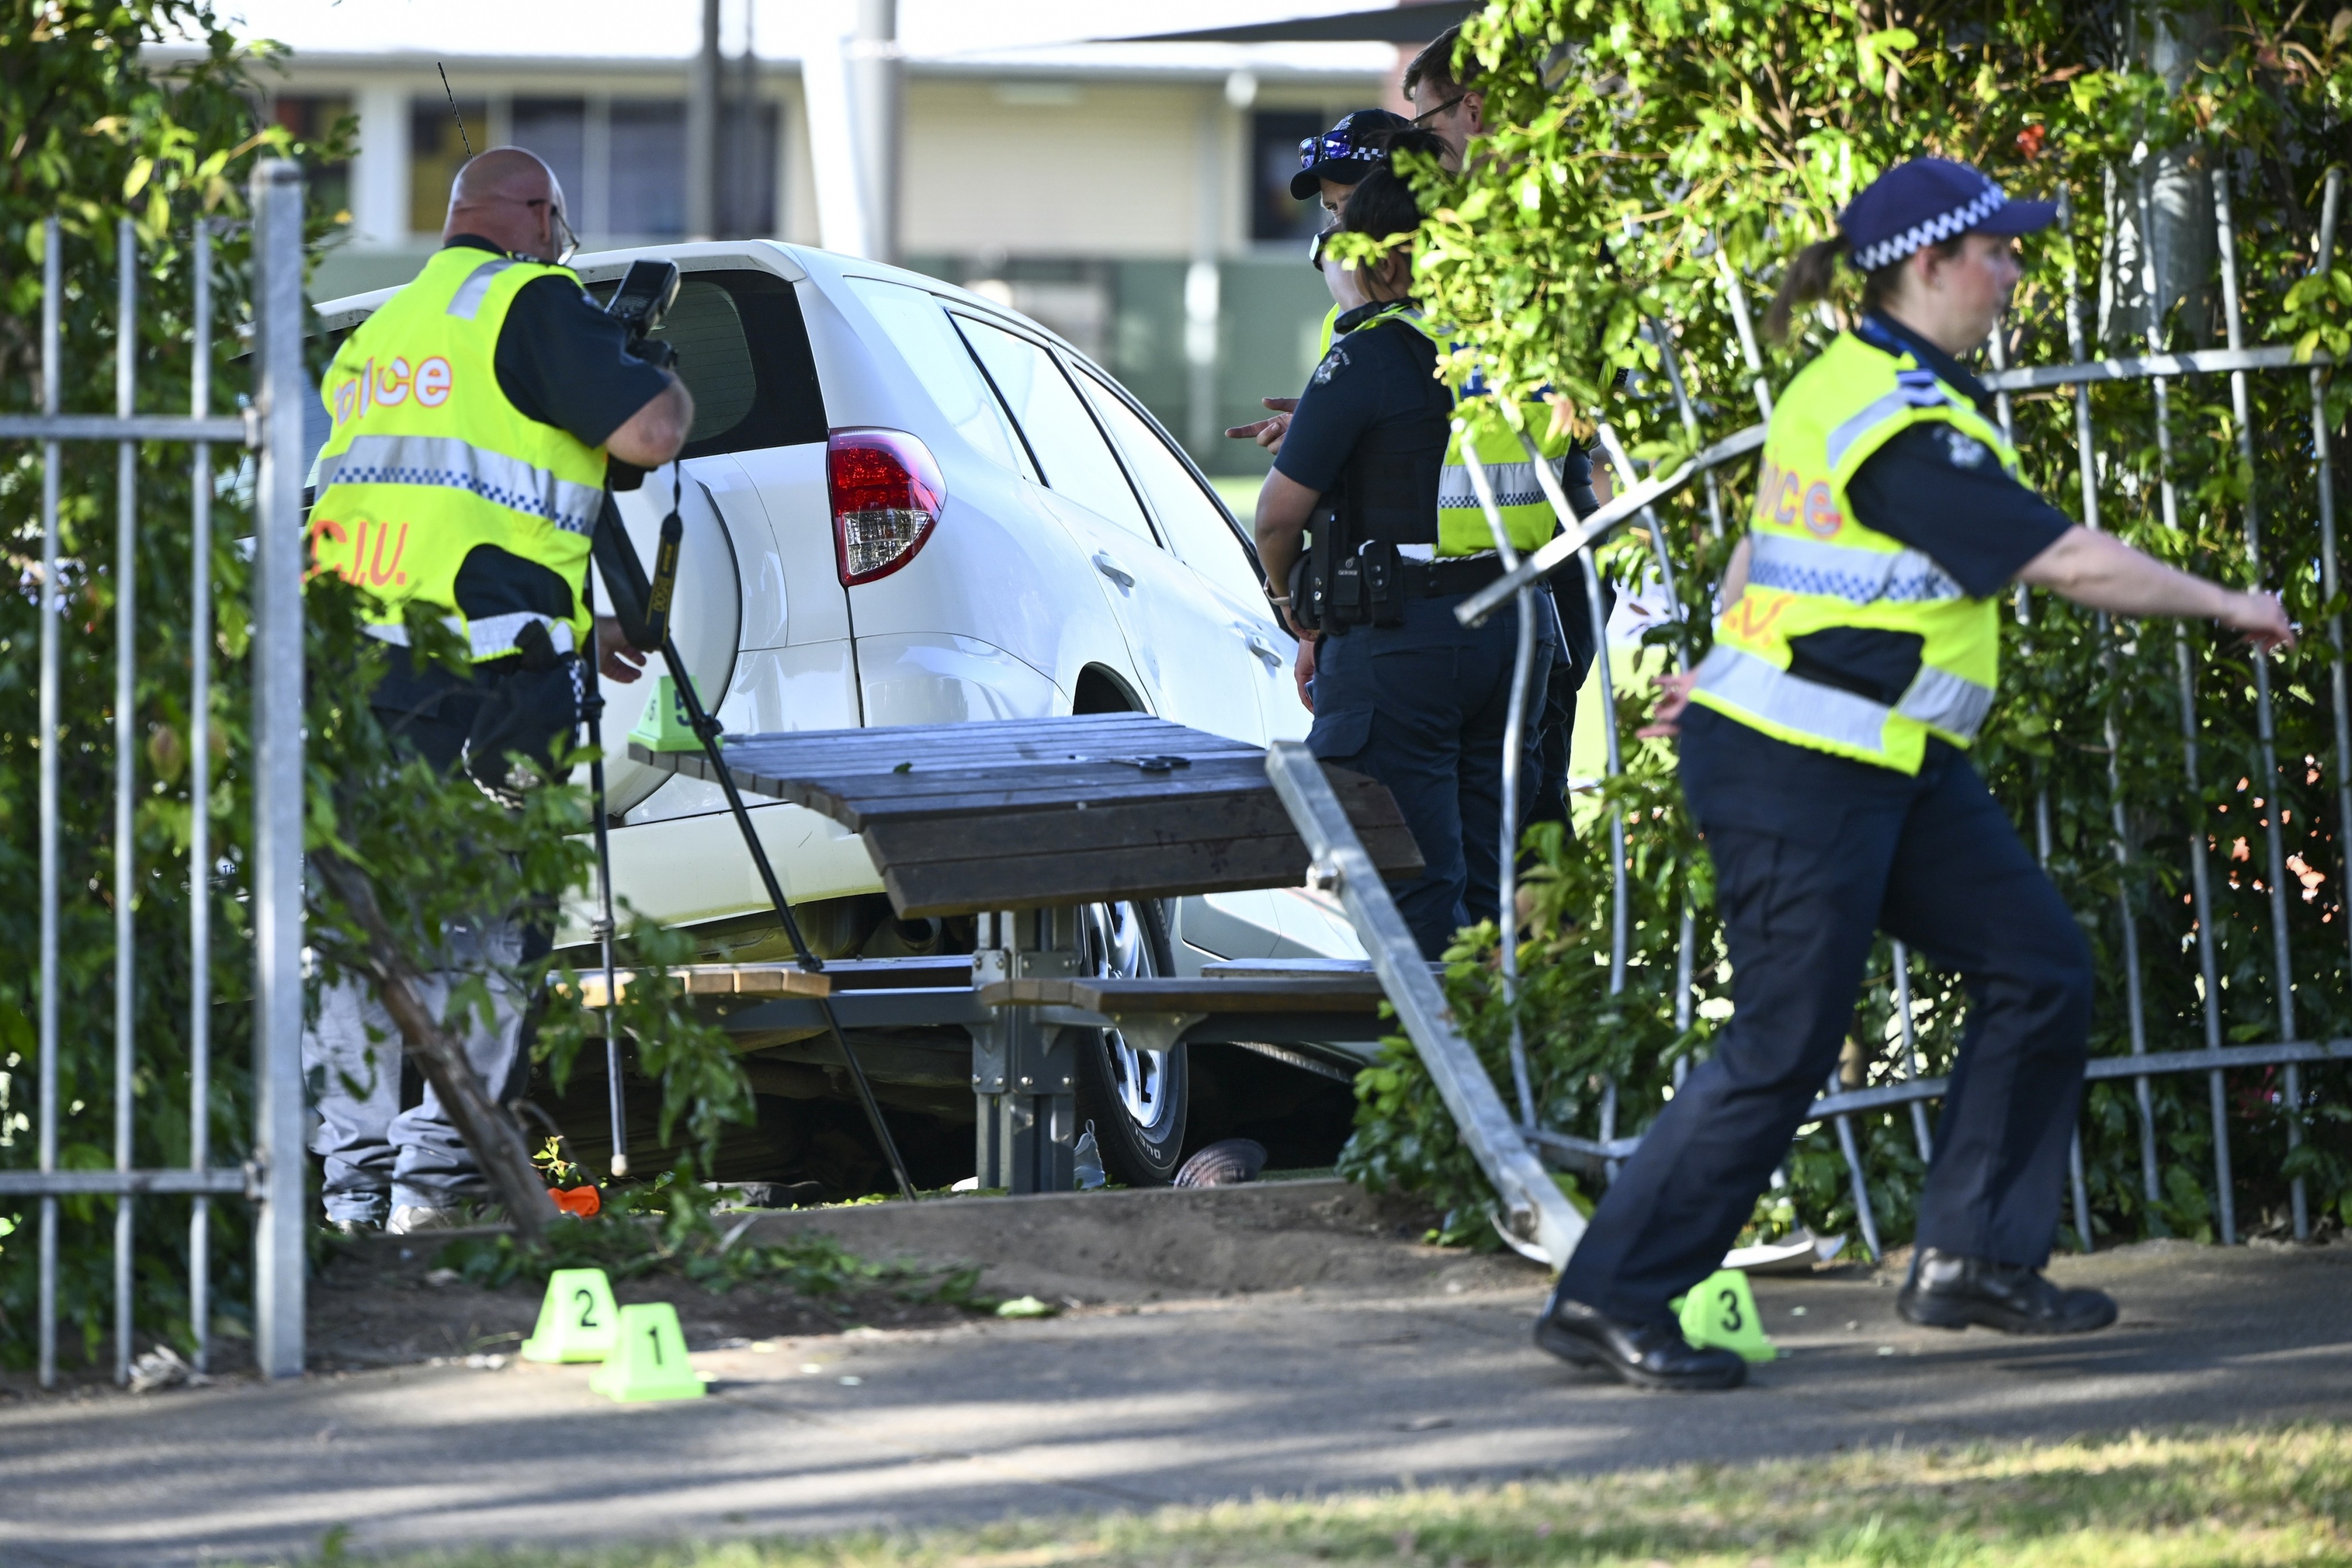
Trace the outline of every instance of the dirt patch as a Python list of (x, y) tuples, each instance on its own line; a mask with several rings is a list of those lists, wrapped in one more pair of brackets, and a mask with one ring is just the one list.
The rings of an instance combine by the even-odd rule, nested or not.
[(828, 1234), (852, 1251), (872, 1259), (910, 1259), (933, 1267), (983, 1265), (982, 1289), (1000, 1297), (1032, 1293), (1050, 1300), (1121, 1301), (1312, 1289), (1402, 1295), (1524, 1288), (1542, 1271), (1510, 1254), (1480, 1255), (1422, 1243), (1435, 1216), (1418, 1203), (1373, 1195), (1341, 1180), (1270, 1181), (1207, 1190), (1170, 1188), (889, 1203), (778, 1213), (758, 1220), (746, 1238), (772, 1243), (806, 1231)]
[[(535, 1325), (541, 1294), (538, 1286), (520, 1280), (498, 1290), (479, 1287), (437, 1266), (436, 1256), (450, 1236), (422, 1237), (369, 1237), (340, 1245), (310, 1285), (309, 1363), (314, 1370), (340, 1370), (493, 1356), (511, 1357)], [(938, 1302), (908, 1301), (886, 1287), (814, 1298), (757, 1280), (718, 1293), (672, 1275), (614, 1280), (617, 1303), (667, 1301), (676, 1305), (689, 1350), (722, 1349), (764, 1339), (838, 1333), (853, 1327), (903, 1328), (933, 1326), (967, 1320), (968, 1310)]]

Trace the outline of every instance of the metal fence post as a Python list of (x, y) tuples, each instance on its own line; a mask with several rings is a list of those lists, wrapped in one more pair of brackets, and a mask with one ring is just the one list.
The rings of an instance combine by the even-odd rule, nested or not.
[[(58, 749), (61, 624), (58, 608), (61, 445), (53, 437), (43, 444), (42, 570), (39, 586), (38, 807), (39, 824), (39, 958), (38, 1046), (41, 1066), (38, 1091), (37, 1164), (40, 1175), (52, 1177), (57, 1171), (59, 1073), (59, 784)], [(54, 1387), (56, 1380), (58, 1199), (46, 1192), (39, 1197), (37, 1304), (37, 1377), (41, 1388)], [(59, 414), (61, 392), (61, 231), (53, 216), (45, 222), (41, 365), (43, 416), (53, 421)]]
[[(200, 1173), (210, 1164), (211, 939), (210, 730), (212, 632), (212, 447), (200, 440), (193, 447), (191, 489), (190, 718), (190, 868), (189, 1168)], [(194, 233), (191, 417), (208, 417), (212, 362), (211, 224), (199, 218)], [(193, 1200), (190, 1226), (189, 1305), (194, 1370), (210, 1371), (210, 1198), (200, 1193)]]
[(302, 1021), (302, 713), (303, 686), (302, 550), (303, 416), (309, 390), (303, 364), (302, 186), (299, 166), (287, 160), (263, 162), (253, 177), (260, 380), (256, 401), (264, 423), (256, 499), (257, 547), (254, 566), (254, 846), (252, 886), (256, 945), (256, 1154), (263, 1166), (264, 1194), (256, 1224), (256, 1360), (267, 1377), (299, 1375), (304, 1365), (305, 1160), (303, 1082), (299, 1053)]
[[(135, 921), (137, 882), (136, 798), (137, 785), (137, 442), (126, 438), (117, 444), (117, 544), (114, 566), (116, 624), (114, 721), (116, 793), (113, 837), (115, 1035), (115, 1169), (127, 1173), (133, 1166), (136, 1016)], [(116, 398), (118, 417), (128, 420), (136, 413), (137, 316), (137, 235), (131, 220), (122, 217), (117, 224), (118, 314), (116, 329)], [(117, 1197), (114, 1239), (115, 1378), (125, 1384), (130, 1380), (133, 1331), (133, 1231), (137, 1199), (127, 1192)]]

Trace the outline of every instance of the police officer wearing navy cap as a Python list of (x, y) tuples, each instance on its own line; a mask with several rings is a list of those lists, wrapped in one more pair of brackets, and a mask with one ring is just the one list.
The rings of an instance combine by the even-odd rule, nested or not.
[[(1397, 889), (1398, 908), (1426, 957), (1439, 958), (1461, 925), (1496, 914), (1504, 744), (1510, 711), (1516, 610), (1465, 628), (1453, 616), (1459, 600), (1502, 575), (1491, 526), (1470, 489), (1464, 443), (1472, 441), (1493, 482), (1504, 527), (1518, 550), (1538, 548), (1557, 528), (1517, 437), (1475, 398), (1457, 399), (1434, 373), (1442, 333), (1412, 309), (1411, 244), (1422, 218), (1409, 182), (1383, 163), (1364, 175), (1344, 205), (1345, 229), (1395, 243), (1393, 250), (1360, 268), (1369, 302), (1339, 318), (1340, 333), (1315, 370), (1258, 500), (1255, 528), (1261, 561), (1301, 642), (1300, 679), (1312, 680), (1310, 749), (1317, 757), (1368, 774), (1389, 787), (1426, 862), (1423, 876)], [(1559, 637), (1549, 605), (1538, 608), (1530, 709), (1538, 702)], [(1525, 712), (1522, 770), (1534, 776), (1536, 712)], [(1312, 531), (1312, 551), (1301, 560), (1302, 535)]]
[[(1326, 265), (1322, 252), (1326, 241), (1339, 230), (1342, 208), (1358, 183), (1385, 158), (1390, 137), (1412, 130), (1412, 121), (1391, 112), (1372, 108), (1345, 114), (1330, 130), (1298, 143), (1299, 168), (1291, 177), (1289, 191), (1295, 200), (1318, 199), (1330, 220), (1314, 237), (1309, 252), (1310, 264), (1322, 275), (1334, 302), (1319, 326), (1318, 357), (1328, 352), (1340, 316), (1367, 303), (1354, 268)], [(1250, 439), (1271, 451), (1277, 449), (1299, 401), (1297, 397), (1263, 397), (1269, 417), (1226, 428), (1229, 438)]]
[(2115, 1321), (2115, 1301), (2097, 1290), (2060, 1289), (2040, 1272), (2053, 1246), (2086, 1052), (2093, 979), (2088, 943), (1966, 755), (1995, 697), (2000, 609), (2007, 585), (2020, 581), (2114, 615), (2208, 616), (2242, 632), (2263, 652), (2294, 640), (2279, 600), (2192, 577), (2066, 519), (2021, 483), (1985, 390), (1958, 361), (1985, 342), (2021, 273), (2013, 239), (2048, 225), (2053, 204), (2013, 199), (1969, 165), (1920, 158), (1883, 174), (1842, 216), (1840, 235), (1799, 255), (1767, 321), (1782, 337), (1794, 305), (1823, 297), (1840, 257), (1864, 275), (1864, 313), (1791, 382), (1770, 419), (1749, 531), (1733, 560), (1711, 654), (1691, 676), (1672, 679), (1650, 733), (1680, 735), (1682, 785), (1714, 859), (1736, 1014), (1609, 1188), (1536, 1330), (1539, 1346), (1645, 1388), (1728, 1388), (1745, 1378), (1737, 1353), (1686, 1343), (1667, 1304), (1717, 1268), (1840, 1053), (1874, 931), (1885, 931), (1962, 976), (1970, 1008), (1919, 1206), (1914, 1262), (1896, 1309), (1919, 1325), (2041, 1335), (2092, 1331)]

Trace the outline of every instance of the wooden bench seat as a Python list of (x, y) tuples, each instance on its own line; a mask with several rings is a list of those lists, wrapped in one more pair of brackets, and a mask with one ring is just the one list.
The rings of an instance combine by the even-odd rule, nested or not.
[(986, 1005), (1072, 1006), (1115, 1018), (1130, 1015), (1334, 1014), (1375, 1012), (1385, 996), (1376, 976), (1367, 970), (1358, 973), (1305, 977), (1270, 976), (1260, 978), (1030, 978), (994, 983), (981, 988), (980, 1000)]
[[(909, 958), (827, 961), (824, 970), (812, 975), (792, 962), (679, 965), (669, 971), (687, 994), (698, 996), (814, 997), (872, 990), (929, 989), (969, 985), (971, 968), (970, 955), (953, 954)], [(582, 1005), (600, 1008), (605, 1002), (604, 976), (601, 968), (579, 973)], [(634, 970), (621, 969), (614, 973), (617, 988), (624, 997), (636, 977)]]

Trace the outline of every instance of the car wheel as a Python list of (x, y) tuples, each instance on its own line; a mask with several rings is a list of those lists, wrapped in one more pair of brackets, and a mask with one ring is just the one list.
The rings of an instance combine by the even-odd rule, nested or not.
[[(1185, 1051), (1141, 1049), (1115, 1028), (1079, 1037), (1078, 1109), (1082, 1121), (1091, 1121), (1106, 1173), (1113, 1180), (1137, 1186), (1169, 1184), (1179, 1166), (1186, 1126), (1189, 1081)], [(1080, 919), (1087, 974), (1129, 977), (1170, 975), (1174, 972), (1164, 907), (1151, 900), (1087, 906)]]

